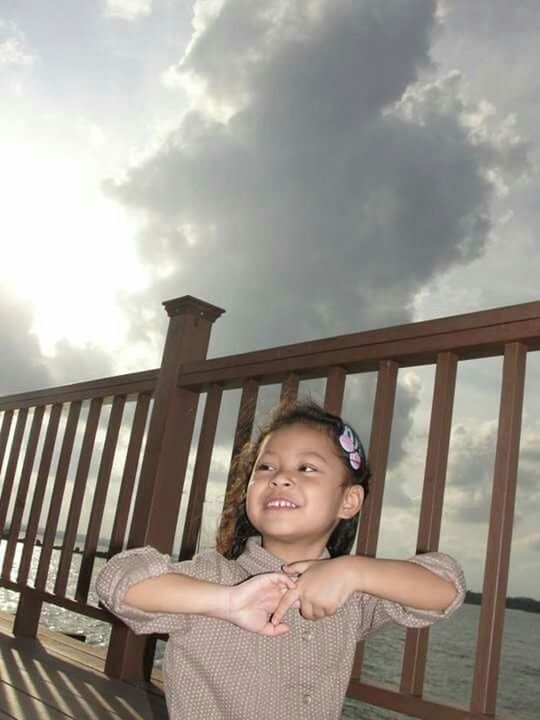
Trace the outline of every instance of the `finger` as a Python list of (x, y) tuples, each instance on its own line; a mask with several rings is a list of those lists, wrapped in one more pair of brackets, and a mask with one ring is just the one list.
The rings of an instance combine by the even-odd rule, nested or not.
[(280, 623), (279, 625), (275, 625), (272, 623), (268, 623), (264, 627), (259, 634), (266, 636), (277, 636), (285, 634), (289, 631), (289, 626), (284, 623)]
[[(300, 607), (300, 600), (296, 600), (290, 607), (296, 609)], [(289, 590), (285, 588), (283, 588), (281, 589), (282, 597), (285, 593), (289, 592)]]
[(284, 573), (283, 576), (286, 580), (287, 586), (290, 590), (296, 588), (296, 584), (297, 578), (295, 577), (291, 577)]
[(312, 604), (304, 600), (301, 604), (301, 614), (304, 619), (311, 620), (315, 620), (314, 611)]
[(271, 622), (275, 625), (279, 625), (279, 624), (289, 608), (297, 601), (299, 600), (298, 596), (298, 592), (295, 590), (291, 590), (282, 596), (282, 597), (273, 614)]
[(286, 593), (289, 592), (290, 589), (294, 589), (292, 588), (283, 587), (279, 589), (282, 596)]
[(282, 573), (277, 576), (281, 585), (285, 587), (285, 589), (292, 589), (296, 587), (296, 579), (287, 575), (286, 573)]
[(283, 572), (289, 575), (294, 574), (300, 574), (304, 572), (314, 563), (318, 561), (312, 560), (308, 560), (306, 561), (300, 561), (288, 564), (284, 564), (282, 567)]

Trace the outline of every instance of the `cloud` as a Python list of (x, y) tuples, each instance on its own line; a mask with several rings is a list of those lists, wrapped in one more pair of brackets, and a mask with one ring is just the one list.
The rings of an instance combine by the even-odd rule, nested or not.
[(106, 0), (105, 11), (106, 18), (107, 17), (129, 21), (134, 21), (152, 14), (152, 0)]
[[(489, 521), (497, 434), (497, 424), (493, 422), (485, 422), (474, 426), (462, 424), (455, 428), (452, 438), (448, 475), (448, 510), (451, 518), (467, 523), (484, 523)], [(517, 526), (535, 508), (540, 508), (540, 471), (538, 467), (537, 433), (527, 432), (522, 436), (518, 475), (516, 511), (514, 521)]]
[(113, 363), (113, 358), (103, 349), (92, 343), (87, 343), (82, 346), (73, 345), (65, 338), (55, 344), (53, 356), (47, 359), (53, 383), (58, 385), (106, 377), (112, 375)]
[(421, 286), (450, 267), (464, 265), (481, 256), (491, 238), (491, 202), (498, 192), (497, 181), (508, 183), (523, 169), (525, 148), (489, 125), (477, 103), (465, 99), (460, 76), (453, 75), (437, 80), (420, 80), (419, 68), (430, 68), (430, 44), (436, 20), (434, 3), (420, 0), (403, 5), (386, 2), (251, 3), (229, 0), (197, 27), (188, 51), (174, 70), (191, 89), (191, 108), (158, 152), (130, 171), (125, 183), (108, 183), (108, 191), (123, 202), (145, 211), (148, 225), (138, 238), (139, 252), (154, 273), (154, 285), (138, 302), (157, 307), (160, 299), (189, 292), (224, 306), (229, 313), (215, 325), (214, 350), (246, 349), (411, 320), (414, 295)]
[(538, 101), (536, 64), (531, 61), (536, 51), (540, 6), (535, 0), (524, 0), (517, 11), (502, 0), (496, 0), (488, 5), (460, 0), (448, 0), (441, 32), (437, 34), (432, 50), (434, 60), (445, 74), (459, 69), (469, 96), (479, 98), (478, 116), (483, 116), (481, 124), (500, 128), (492, 133), (495, 143), (497, 134), (502, 138), (508, 133), (514, 138), (507, 145), (508, 153), (518, 161), (517, 173), (511, 169), (511, 160), (505, 165), (515, 179), (507, 184), (496, 172), (491, 175), (500, 192), (492, 210), (492, 237), (486, 254), (466, 267), (455, 267), (445, 274), (443, 283), (436, 278), (424, 303), (420, 303), (418, 316), (422, 318), (445, 314), (449, 305), (456, 313), (529, 301), (538, 299), (536, 278), (540, 269), (536, 231), (540, 218), (537, 199), (540, 189), (540, 131), (540, 105)]
[[(246, 0), (195, 4), (193, 37), (180, 61), (167, 71), (170, 86), (183, 84), (192, 105), (159, 150), (128, 172), (125, 181), (106, 183), (107, 191), (124, 203), (146, 213), (146, 226), (137, 239), (139, 254), (154, 276), (150, 288), (129, 302), (134, 337), (152, 342), (157, 315), (149, 312), (145, 321), (137, 308), (158, 308), (161, 299), (191, 293), (228, 309), (213, 329), (211, 354), (223, 354), (411, 321), (417, 290), (452, 267), (463, 267), (481, 257), (492, 239), (491, 203), (526, 171), (527, 149), (510, 123), (503, 130), (482, 100), (467, 99), (462, 76), (451, 71), (439, 76), (429, 56), (437, 21), (435, 2), (419, 0), (405, 4), (356, 2), (251, 3)], [(404, 388), (408, 401), (396, 410), (394, 464), (399, 462), (415, 405), (414, 391)], [(402, 506), (407, 496), (397, 480), (395, 504)]]
[(32, 314), (28, 307), (0, 290), (0, 336), (2, 340), (2, 372), (0, 376), (0, 395), (26, 391), (50, 385), (50, 375), (42, 356), (37, 338), (32, 334)]
[(34, 64), (36, 57), (28, 48), (24, 33), (12, 22), (4, 21), (0, 18), (0, 68), (5, 67), (29, 66)]
[(90, 344), (81, 347), (75, 346), (64, 340), (54, 345), (54, 355), (44, 356), (37, 338), (33, 331), (33, 312), (26, 304), (0, 289), (0, 336), (2, 340), (2, 372), (0, 376), (0, 396), (15, 393), (27, 392), (53, 386), (66, 384), (111, 375), (112, 360), (104, 351)]

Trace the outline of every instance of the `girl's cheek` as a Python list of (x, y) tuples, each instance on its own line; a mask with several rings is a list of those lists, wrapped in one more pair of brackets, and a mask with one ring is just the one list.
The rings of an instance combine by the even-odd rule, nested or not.
[(248, 502), (246, 500), (246, 515), (249, 521), (255, 528), (255, 529), (259, 529), (256, 526), (256, 521), (254, 520), (253, 515), (250, 510), (250, 506)]

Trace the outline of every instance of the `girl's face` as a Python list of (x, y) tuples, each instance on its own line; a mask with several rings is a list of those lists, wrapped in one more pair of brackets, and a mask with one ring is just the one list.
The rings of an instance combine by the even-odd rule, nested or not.
[(262, 535), (265, 546), (270, 542), (295, 543), (299, 545), (324, 548), (331, 533), (341, 518), (351, 518), (361, 508), (363, 493), (361, 486), (348, 484), (343, 461), (339, 456), (333, 442), (324, 431), (302, 424), (298, 424), (275, 431), (267, 436), (261, 446), (247, 489), (246, 508), (249, 521)]

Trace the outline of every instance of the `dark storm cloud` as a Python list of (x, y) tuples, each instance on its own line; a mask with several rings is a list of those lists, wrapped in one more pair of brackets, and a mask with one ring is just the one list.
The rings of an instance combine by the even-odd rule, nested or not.
[[(280, 3), (256, 4), (231, 0), (194, 42), (179, 70), (206, 86), (207, 109), (194, 106), (158, 153), (130, 173), (126, 183), (108, 187), (119, 199), (147, 210), (148, 226), (139, 239), (140, 254), (162, 274), (144, 299), (146, 306), (157, 306), (158, 299), (189, 292), (224, 306), (229, 313), (216, 324), (214, 349), (223, 352), (408, 321), (411, 316), (410, 303), (421, 285), (453, 264), (466, 263), (482, 254), (489, 237), (493, 187), (486, 178), (488, 171), (503, 164), (504, 143), (475, 139), (463, 119), (464, 102), (459, 99), (459, 81), (420, 86), (409, 96), (408, 105), (395, 105), (430, 62), (429, 51), (434, 22), (434, 3), (422, 0), (406, 3), (380, 2), (296, 3), (286, 12)], [(226, 123), (215, 118), (215, 108), (236, 108)]]
[[(220, 354), (411, 321), (414, 296), (423, 285), (452, 266), (466, 264), (482, 255), (491, 234), (490, 207), (496, 191), (494, 177), (510, 182), (527, 154), (521, 145), (469, 119), (479, 108), (463, 96), (461, 78), (456, 72), (437, 79), (429, 54), (436, 22), (435, 3), (425, 0), (406, 2), (253, 2), (229, 0), (197, 35), (175, 72), (200, 93), (193, 95), (192, 107), (158, 152), (130, 171), (124, 183), (108, 183), (109, 192), (125, 203), (145, 210), (148, 223), (138, 239), (139, 251), (156, 276), (150, 289), (130, 304), (136, 336), (152, 336), (155, 313), (143, 320), (136, 307), (159, 308), (160, 299), (190, 293), (226, 308), (227, 314), (214, 327), (211, 353)], [(415, 393), (408, 389), (411, 405), (396, 413), (396, 423), (409, 428)]]

